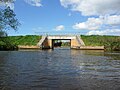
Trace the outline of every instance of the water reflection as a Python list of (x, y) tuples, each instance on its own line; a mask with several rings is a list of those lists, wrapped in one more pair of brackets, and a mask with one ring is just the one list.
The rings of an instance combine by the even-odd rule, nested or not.
[(35, 51), (13, 51), (9, 52), (5, 51), (6, 52), (0, 52), (0, 90), (119, 90), (120, 88), (120, 56), (119, 58), (120, 54), (119, 52), (115, 53), (106, 53), (102, 51), (82, 51), (78, 50), (62, 49), (56, 49), (47, 51), (47, 50), (43, 51), (39, 50)]

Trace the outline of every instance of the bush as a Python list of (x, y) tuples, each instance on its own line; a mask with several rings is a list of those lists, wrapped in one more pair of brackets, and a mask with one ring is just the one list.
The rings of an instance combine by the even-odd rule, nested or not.
[(104, 36), (96, 35), (86, 36), (82, 35), (81, 37), (83, 40), (86, 46), (104, 46), (105, 47), (105, 51), (120, 51), (120, 36)]
[(28, 35), (24, 36), (15, 36), (1, 37), (0, 40), (0, 50), (17, 50), (18, 49), (18, 45), (31, 45), (29, 46), (33, 45), (37, 45), (37, 44), (41, 38), (41, 36), (33, 35)]
[(120, 51), (120, 37), (115, 37), (117, 38), (106, 39), (104, 43), (105, 49), (107, 51)]
[(0, 39), (0, 50), (17, 50), (18, 48), (18, 46), (17, 45), (12, 43), (12, 42), (9, 41), (7, 37), (3, 37), (1, 38)]

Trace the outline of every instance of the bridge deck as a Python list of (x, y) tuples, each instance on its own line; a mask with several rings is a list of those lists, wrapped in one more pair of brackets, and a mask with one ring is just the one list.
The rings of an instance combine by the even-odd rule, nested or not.
[(82, 32), (68, 32), (70, 31), (66, 32), (60, 32), (62, 31), (58, 32), (34, 32), (38, 35), (42, 35), (40, 36), (46, 35), (51, 36), (52, 35), (56, 36), (54, 35), (67, 35), (71, 36), (75, 35), (73, 36), (78, 35), (85, 34)]
[(59, 40), (63, 39), (61, 40), (71, 39), (75, 39), (76, 37), (76, 36), (64, 35), (52, 35), (47, 37), (49, 38), (47, 39), (61, 39)]

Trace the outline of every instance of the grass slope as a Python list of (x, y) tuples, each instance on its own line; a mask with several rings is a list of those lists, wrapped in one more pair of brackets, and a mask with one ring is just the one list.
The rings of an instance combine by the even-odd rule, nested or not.
[(108, 43), (115, 41), (116, 41), (120, 42), (120, 36), (107, 36), (93, 35), (88, 36), (82, 35), (81, 36), (81, 37), (83, 40), (86, 46), (104, 46), (106, 42), (107, 43), (110, 42)]
[[(86, 46), (105, 46), (105, 49), (108, 50), (116, 50), (120, 51), (120, 36), (105, 36), (93, 35), (89, 36), (81, 35), (81, 37), (83, 40)], [(31, 45), (29, 46), (33, 45), (37, 45), (37, 44), (41, 38), (41, 36), (35, 35), (28, 35), (24, 36), (11, 36), (0, 38), (1, 39), (0, 42), (0, 46), (3, 46), (1, 45), (5, 46), (9, 46), (10, 44), (13, 45)], [(4, 41), (6, 42), (3, 42)]]
[(110, 51), (120, 51), (120, 36), (102, 36), (96, 35), (86, 36), (82, 35), (81, 37), (83, 40), (86, 46), (104, 46), (105, 48), (105, 50)]
[(24, 36), (9, 36), (8, 39), (13, 43), (17, 45), (36, 45), (39, 41), (41, 38), (41, 36), (33, 35), (28, 35)]

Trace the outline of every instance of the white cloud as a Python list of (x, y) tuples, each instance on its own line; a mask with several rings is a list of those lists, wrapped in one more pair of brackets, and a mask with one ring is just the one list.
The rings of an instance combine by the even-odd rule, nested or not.
[(90, 31), (86, 34), (89, 35), (115, 35), (120, 36), (120, 29), (106, 29), (108, 30), (103, 30), (99, 31), (101, 30), (94, 31)]
[(113, 16), (108, 16), (103, 19), (105, 19), (105, 23), (111, 25), (116, 25), (114, 26), (119, 25), (120, 25), (120, 15), (111, 15)]
[(9, 6), (13, 11), (14, 7), (14, 3), (13, 2), (17, 1), (15, 0), (6, 0), (8, 1), (2, 0), (4, 1), (0, 1), (0, 6), (6, 6), (4, 7), (8, 6), (7, 7)]
[(84, 23), (86, 22), (81, 22), (83, 23), (75, 23), (77, 24), (73, 25), (73, 29), (81, 29), (79, 30), (83, 29), (81, 30), (85, 29), (88, 29), (88, 26)]
[(62, 25), (60, 25), (56, 27), (55, 30), (58, 31), (64, 30), (66, 28)]
[(85, 29), (83, 30), (98, 30), (106, 28), (112, 28), (110, 27), (114, 28), (118, 28), (120, 25), (120, 15), (113, 15), (111, 16), (101, 16), (98, 18), (88, 18), (88, 20), (84, 22), (78, 23), (77, 22), (74, 26), (73, 24), (73, 29), (77, 29), (81, 30)]
[[(17, 1), (15, 0), (11, 1), (13, 0), (6, 0), (8, 1), (3, 0), (5, 1), (0, 1), (0, 6), (8, 6), (12, 9), (14, 9), (14, 3), (13, 2)], [(41, 1), (42, 0), (23, 0), (28, 4), (29, 4), (33, 6), (39, 7), (42, 6)]]
[(99, 15), (114, 14), (120, 14), (120, 0), (60, 0), (62, 6), (65, 6), (63, 7), (68, 8), (74, 11), (77, 11), (83, 13), (81, 14), (85, 16), (94, 15)]
[(25, 2), (33, 6), (39, 7), (42, 6), (41, 1), (42, 0), (24, 0)]
[[(86, 21), (77, 23), (72, 26), (73, 29), (84, 30), (92, 30), (87, 33), (88, 34), (90, 35), (95, 34), (102, 35), (106, 34), (105, 35), (109, 34), (110, 35), (114, 34), (116, 35), (120, 35), (120, 0), (60, 0), (62, 6), (64, 6), (66, 8), (70, 9), (70, 10), (79, 12), (84, 16), (93, 16), (93, 17), (87, 17), (89, 18)], [(95, 16), (97, 16), (99, 17), (94, 17)]]
[(77, 24), (73, 25), (73, 29), (77, 29), (84, 30), (82, 29), (87, 30), (97, 30), (101, 28), (99, 27), (103, 24), (103, 20), (99, 18), (87, 18), (89, 19), (85, 22), (79, 23), (75, 23)]

